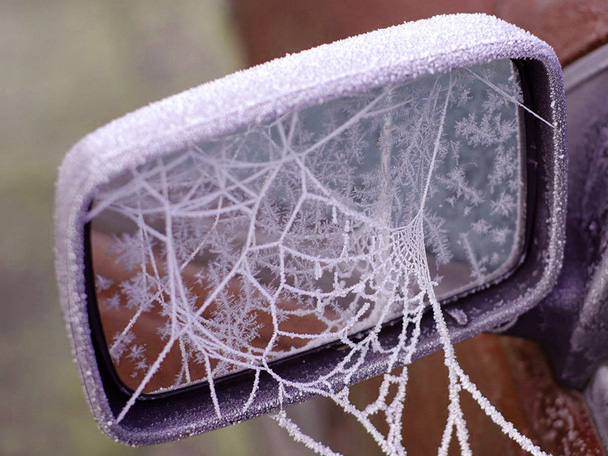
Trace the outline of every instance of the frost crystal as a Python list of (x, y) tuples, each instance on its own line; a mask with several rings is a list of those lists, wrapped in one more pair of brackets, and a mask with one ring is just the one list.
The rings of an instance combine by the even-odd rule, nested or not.
[[(173, 389), (199, 381), (209, 382), (217, 416), (223, 414), (213, 386), (216, 379), (242, 369), (269, 373), (278, 381), (280, 398), (298, 391), (331, 397), (348, 413), (353, 414), (386, 454), (406, 454), (401, 437), (401, 416), (406, 395), (407, 367), (394, 375), (393, 367), (411, 362), (419, 340), (421, 315), (432, 312), (440, 335), (449, 372), (449, 415), (439, 454), (446, 454), (454, 430), (463, 454), (470, 454), (467, 430), (460, 405), (459, 392), (466, 389), (501, 428), (532, 454), (545, 454), (511, 426), (476, 389), (456, 361), (439, 300), (500, 279), (515, 265), (521, 253), (525, 193), (519, 131), (520, 89), (511, 63), (506, 60), (441, 75), (393, 84), (293, 112), (155, 160), (112, 182), (96, 199), (89, 215), (99, 305), (112, 359), (122, 380), (136, 392), (117, 418), (121, 420), (140, 394)], [(332, 341), (340, 341), (349, 349), (343, 361), (307, 382), (283, 378), (273, 370), (273, 361)], [(376, 400), (361, 410), (349, 401), (349, 389), (336, 392), (331, 386), (333, 378), (348, 382), (370, 351), (385, 351), (390, 362)], [(302, 433), (283, 411), (274, 417), (293, 436), (320, 454), (336, 453)], [(383, 324), (400, 318), (403, 330), (397, 346), (384, 347), (377, 338)], [(388, 434), (377, 429), (370, 418), (381, 411), (387, 419)], [(257, 380), (244, 407), (249, 407), (257, 392)], [(350, 335), (367, 329), (355, 342)]]

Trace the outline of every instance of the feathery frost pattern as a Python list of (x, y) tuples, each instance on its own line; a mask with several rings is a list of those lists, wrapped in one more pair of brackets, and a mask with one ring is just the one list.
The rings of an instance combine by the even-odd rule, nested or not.
[[(406, 394), (408, 368), (418, 345), (422, 313), (432, 312), (444, 351), (449, 374), (449, 415), (439, 453), (444, 456), (454, 433), (464, 455), (470, 454), (467, 429), (459, 401), (460, 392), (466, 389), (501, 428), (533, 455), (545, 454), (510, 425), (476, 389), (457, 363), (439, 301), (501, 278), (515, 265), (521, 253), (524, 195), (519, 128), (520, 88), (511, 61), (505, 60), (445, 74), (397, 83), (297, 111), (152, 161), (115, 180), (97, 197), (89, 215), (98, 301), (110, 354), (121, 380), (136, 392), (117, 418), (120, 422), (139, 395), (174, 389), (196, 382), (208, 381), (217, 416), (222, 416), (222, 405), (215, 394), (214, 381), (228, 374), (248, 368), (256, 373), (244, 411), (256, 396), (260, 372), (271, 374), (279, 384), (279, 400), (302, 391), (330, 397), (356, 418), (387, 455), (407, 454), (401, 438), (401, 417)], [(343, 360), (307, 382), (283, 378), (273, 369), (273, 361), (338, 339), (348, 348)], [(389, 364), (376, 400), (361, 410), (352, 405), (347, 388), (332, 390), (332, 379), (346, 385), (369, 353), (379, 351), (388, 355)], [(323, 455), (337, 453), (303, 433), (283, 410), (273, 417), (297, 440)], [(400, 319), (403, 330), (396, 346), (384, 347), (377, 337), (384, 323)], [(380, 412), (386, 419), (389, 431), (383, 434), (370, 419)], [(406, 366), (395, 375), (393, 367)]]

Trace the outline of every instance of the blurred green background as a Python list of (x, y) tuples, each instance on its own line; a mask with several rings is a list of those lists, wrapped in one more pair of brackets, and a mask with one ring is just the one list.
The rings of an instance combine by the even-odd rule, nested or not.
[(62, 157), (76, 141), (89, 132), (113, 119), (148, 103), (234, 71), (243, 65), (243, 58), (227, 4), (220, 0), (148, 0), (144, 2), (52, 0), (0, 0), (0, 288), (1, 292), (0, 343), (0, 455), (71, 454), (93, 455), (176, 454), (235, 455), (258, 454), (303, 454), (304, 449), (289, 447), (290, 438), (266, 417), (177, 443), (133, 449), (115, 443), (99, 432), (88, 408), (72, 358), (60, 310), (54, 276), (52, 233), (54, 182)]

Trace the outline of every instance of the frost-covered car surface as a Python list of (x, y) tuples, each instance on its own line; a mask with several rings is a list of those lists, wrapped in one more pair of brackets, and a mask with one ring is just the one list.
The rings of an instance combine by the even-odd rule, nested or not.
[[(525, 448), (541, 454), (531, 441), (517, 432), (486, 402), (455, 361), (451, 343), (505, 323), (536, 304), (552, 287), (562, 259), (564, 207), (564, 110), (560, 67), (547, 44), (502, 21), (482, 15), (440, 17), (368, 34), (285, 58), (224, 79), (151, 106), (115, 122), (84, 139), (68, 155), (60, 173), (57, 202), (57, 266), (63, 302), (83, 380), (100, 426), (115, 438), (130, 444), (154, 443), (230, 424), (317, 395), (329, 396), (348, 410), (347, 385), (383, 372), (386, 391), (393, 385), (400, 391), (391, 408), (399, 415), (407, 381), (407, 369), (396, 377), (388, 373), (392, 368), (443, 347), (450, 376), (450, 410), (445, 435), (455, 430), (462, 448), (468, 447), (458, 393), (463, 388), (474, 394), (483, 410)], [(108, 208), (138, 227), (132, 234), (119, 237), (105, 250), (127, 270), (138, 267), (134, 276), (120, 281), (121, 296), (101, 296), (115, 281), (106, 274), (95, 275), (94, 235), (88, 222)], [(470, 279), (454, 287), (447, 321), (435, 293), (441, 265), (460, 255)], [(131, 331), (153, 308), (167, 321), (155, 331), (164, 345), (152, 360), (145, 356), (146, 347), (133, 340)], [(101, 308), (126, 306), (132, 313), (116, 334), (103, 335), (93, 284), (100, 294)], [(272, 365), (280, 337), (305, 340), (304, 348), (316, 347), (332, 339), (339, 343)], [(212, 258), (196, 279), (206, 291), (198, 305), (182, 274), (199, 252)], [(144, 391), (173, 349), (181, 361), (177, 381)], [(381, 448), (401, 448), (399, 438), (380, 435), (368, 419), (387, 397), (382, 395), (378, 404), (352, 414), (377, 438)], [(281, 323), (313, 314), (323, 326), (317, 332), (288, 330)], [(124, 356), (134, 363), (135, 388), (125, 388), (114, 370)], [(510, 58), (519, 70), (494, 78), (486, 64)], [(261, 319), (271, 320), (272, 335), (261, 344), (254, 329)], [(191, 361), (203, 366), (203, 385), (177, 388), (192, 383)], [(476, 87), (482, 87), (488, 99), (467, 109)], [(471, 222), (472, 232), (448, 215), (452, 207)], [(475, 149), (492, 150), (493, 160), (473, 160)], [(281, 413), (278, 420), (294, 434), (294, 425)], [(481, 180), (464, 171), (479, 164)], [(196, 227), (177, 220), (181, 217), (200, 220)], [(440, 232), (448, 220), (455, 222), (448, 235)], [(204, 239), (188, 245), (197, 228)], [(245, 367), (241, 376), (217, 379)], [(512, 241), (502, 254), (500, 244), (509, 237)], [(164, 391), (150, 399), (142, 393)], [(527, 151), (522, 166), (518, 150)], [(320, 126), (300, 129), (303, 122)], [(297, 300), (299, 308), (282, 305)], [(229, 290), (236, 279), (239, 291)], [(521, 77), (522, 90), (513, 84)], [(430, 257), (437, 265), (431, 274)]]
[(568, 386), (584, 391), (605, 444), (608, 444), (608, 420), (606, 367), (608, 360), (608, 314), (606, 308), (608, 293), (607, 283), (608, 265), (606, 242), (608, 187), (606, 179), (608, 169), (606, 160), (608, 143), (608, 46), (604, 45), (564, 69), (568, 118), (568, 136), (570, 160), (568, 173), (569, 195), (566, 250), (563, 269), (556, 286), (546, 299), (514, 328), (514, 333), (540, 341), (550, 357), (557, 378)]

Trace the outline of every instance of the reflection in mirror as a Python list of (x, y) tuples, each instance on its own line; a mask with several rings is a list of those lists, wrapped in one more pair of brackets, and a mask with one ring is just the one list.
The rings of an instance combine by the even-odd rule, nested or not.
[[(146, 383), (144, 394), (170, 390), (249, 368), (266, 369), (271, 361), (336, 340), (348, 343), (348, 335), (424, 309), (425, 297), (418, 293), (419, 274), (431, 273), (440, 300), (498, 281), (522, 259), (525, 200), (523, 156), (518, 102), (522, 97), (517, 71), (508, 59), (483, 65), (380, 87), (313, 106), (200, 143), (148, 163), (114, 180), (96, 198), (90, 212), (92, 261), (98, 305), (110, 356), (120, 379), (128, 388), (136, 389), (156, 361), (162, 364)], [(416, 255), (421, 244), (427, 256)]]

